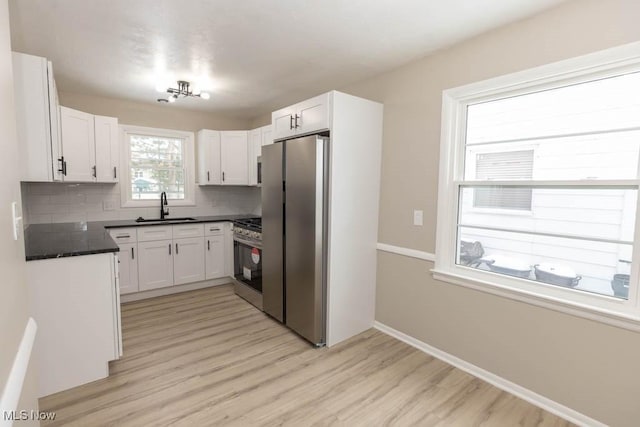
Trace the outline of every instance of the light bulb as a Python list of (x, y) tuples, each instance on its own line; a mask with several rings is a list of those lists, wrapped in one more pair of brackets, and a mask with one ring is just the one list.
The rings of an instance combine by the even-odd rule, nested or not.
[(206, 100), (210, 99), (210, 94), (207, 92), (201, 92), (200, 95), (201, 98)]

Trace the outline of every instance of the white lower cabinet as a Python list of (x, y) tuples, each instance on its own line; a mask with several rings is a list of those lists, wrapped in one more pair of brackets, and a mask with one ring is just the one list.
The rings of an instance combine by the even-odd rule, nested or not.
[(189, 238), (175, 239), (174, 244), (173, 270), (174, 284), (177, 285), (205, 280), (205, 268), (204, 245), (204, 241), (202, 237)]
[(108, 361), (120, 358), (122, 348), (120, 318), (120, 301), (117, 286), (117, 260), (113, 253), (87, 255), (30, 261), (26, 263), (26, 277), (28, 289), (30, 314), (36, 321), (38, 328), (35, 344), (34, 363), (38, 372), (38, 396), (41, 397), (107, 377), (109, 373)]
[(123, 244), (119, 245), (120, 251), (118, 254), (119, 265), (120, 293), (125, 294), (136, 292), (139, 290), (138, 281), (137, 243), (132, 243), (130, 244)]
[(219, 235), (214, 235), (205, 237), (206, 249), (206, 254), (205, 258), (206, 272), (205, 276), (206, 280), (220, 278), (225, 276), (225, 240), (224, 236), (221, 232)]
[(230, 222), (214, 222), (216, 223), (198, 224), (163, 225), (113, 229), (109, 232), (120, 248), (119, 260), (120, 294), (126, 294), (209, 280), (222, 278), (231, 274), (233, 266), (233, 251)]
[(119, 286), (120, 294), (125, 294), (138, 292), (138, 264), (137, 259), (138, 255), (137, 242), (137, 231), (134, 226), (129, 228), (117, 228), (110, 231), (110, 235), (118, 245), (119, 249), (117, 255), (119, 267)]
[(146, 241), (138, 243), (138, 266), (139, 290), (142, 291), (172, 286), (174, 282), (173, 240), (159, 240), (157, 241)]

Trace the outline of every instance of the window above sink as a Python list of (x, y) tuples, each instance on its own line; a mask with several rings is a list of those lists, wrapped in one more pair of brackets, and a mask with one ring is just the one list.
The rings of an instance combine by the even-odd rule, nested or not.
[[(122, 150), (122, 170), (121, 201), (123, 207), (151, 207), (157, 205), (163, 191), (167, 193), (169, 204), (173, 206), (195, 206), (194, 191), (195, 187), (194, 154), (194, 134), (191, 132), (135, 126), (123, 125), (119, 127)], [(167, 222), (156, 219), (143, 222)], [(167, 221), (176, 221), (176, 218), (168, 218)]]

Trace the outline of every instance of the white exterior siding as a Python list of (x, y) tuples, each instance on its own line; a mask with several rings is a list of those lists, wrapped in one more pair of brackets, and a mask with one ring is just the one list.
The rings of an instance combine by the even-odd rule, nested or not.
[[(602, 239), (632, 241), (633, 237), (636, 203), (636, 192), (632, 190), (586, 189), (532, 189), (531, 211), (473, 208), (473, 189), (465, 188), (461, 199), (460, 224), (514, 229), (532, 232), (582, 236)], [(468, 241), (480, 241), (485, 251), (485, 257), (498, 254), (511, 256), (532, 266), (544, 262), (570, 266), (582, 279), (577, 288), (613, 295), (610, 282), (615, 273), (629, 273), (629, 265), (618, 260), (631, 260), (631, 246), (608, 243), (516, 233), (509, 233), (462, 227), (459, 238)], [(535, 144), (533, 179), (582, 179), (623, 174), (630, 177), (637, 176), (639, 131), (611, 134), (616, 149), (606, 153), (580, 136), (575, 142), (566, 138)], [(482, 150), (499, 151), (502, 144), (482, 146)], [(473, 147), (473, 153), (481, 152), (479, 147)], [(531, 278), (535, 278), (532, 267)]]

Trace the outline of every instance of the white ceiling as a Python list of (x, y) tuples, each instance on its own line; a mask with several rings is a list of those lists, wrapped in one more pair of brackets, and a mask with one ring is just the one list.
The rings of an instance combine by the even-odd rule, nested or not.
[(176, 87), (175, 80), (187, 80), (212, 94), (211, 100), (183, 99), (166, 107), (195, 109), (251, 118), (301, 99), (372, 76), (424, 56), (435, 50), (488, 30), (539, 12), (564, 0), (181, 0), (10, 0), (12, 50), (48, 57), (52, 61), (59, 90), (153, 103), (160, 95), (154, 88), (164, 80)]

